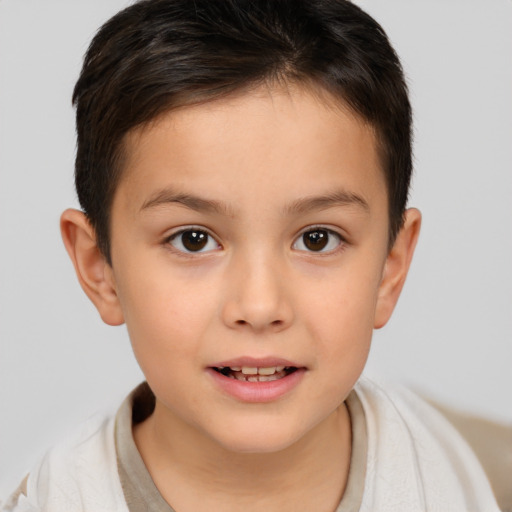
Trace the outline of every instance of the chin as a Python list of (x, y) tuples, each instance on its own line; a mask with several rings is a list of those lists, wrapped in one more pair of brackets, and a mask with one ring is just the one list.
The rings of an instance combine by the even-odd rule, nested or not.
[(213, 437), (217, 443), (230, 452), (242, 454), (270, 454), (279, 452), (285, 450), (300, 440), (304, 434), (303, 432), (298, 432), (296, 428), (286, 428), (282, 425), (278, 427), (266, 425), (253, 425), (248, 428), (233, 428), (233, 426), (223, 432), (222, 435)]

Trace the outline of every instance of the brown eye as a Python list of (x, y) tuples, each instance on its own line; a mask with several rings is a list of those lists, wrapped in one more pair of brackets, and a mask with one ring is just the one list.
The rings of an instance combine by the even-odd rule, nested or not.
[(206, 233), (198, 231), (186, 231), (182, 233), (181, 238), (183, 245), (187, 250), (192, 251), (198, 251), (204, 248), (208, 240), (208, 236)]
[(214, 239), (205, 231), (197, 229), (189, 229), (178, 232), (169, 239), (169, 243), (176, 249), (182, 252), (206, 252), (218, 248), (218, 245)]
[(328, 242), (328, 235), (327, 231), (323, 230), (317, 230), (315, 231), (311, 231), (303, 234), (303, 238), (304, 244), (309, 250), (315, 251), (319, 251), (325, 248)]
[(328, 229), (313, 229), (303, 233), (298, 240), (294, 243), (293, 248), (304, 251), (315, 252), (327, 252), (336, 249), (342, 241), (341, 236), (333, 231)]

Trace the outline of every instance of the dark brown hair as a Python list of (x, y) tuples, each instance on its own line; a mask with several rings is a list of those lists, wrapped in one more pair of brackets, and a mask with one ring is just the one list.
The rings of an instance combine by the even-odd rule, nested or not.
[(122, 141), (129, 131), (174, 108), (221, 97), (257, 84), (276, 80), (314, 85), (339, 99), (375, 129), (387, 188), (390, 220), (389, 239), (392, 244), (403, 222), (412, 168), (411, 141), (411, 111), (402, 69), (398, 58), (379, 24), (358, 7), (345, 0), (143, 0), (116, 14), (100, 28), (87, 51), (81, 73), (73, 94), (77, 125), (76, 187), (80, 203), (96, 232), (98, 245), (110, 262), (109, 225), (111, 203), (122, 171)]

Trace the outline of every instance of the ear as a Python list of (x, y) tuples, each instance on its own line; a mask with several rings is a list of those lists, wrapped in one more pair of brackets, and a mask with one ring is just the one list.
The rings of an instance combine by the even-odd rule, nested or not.
[(378, 329), (384, 326), (388, 321), (398, 300), (406, 278), (419, 235), (421, 223), (421, 213), (416, 209), (412, 208), (405, 211), (405, 222), (397, 237), (393, 246), (386, 259), (378, 295), (374, 324), (374, 328)]
[(116, 289), (113, 271), (98, 247), (94, 230), (83, 212), (69, 208), (61, 216), (60, 225), (63, 242), (74, 266), (81, 287), (96, 307), (103, 321), (109, 325), (119, 325), (125, 322)]

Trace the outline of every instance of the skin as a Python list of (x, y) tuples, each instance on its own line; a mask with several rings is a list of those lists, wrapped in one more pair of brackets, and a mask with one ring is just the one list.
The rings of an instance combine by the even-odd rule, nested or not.
[[(382, 327), (390, 317), (404, 283), (419, 232), (421, 214), (415, 209), (407, 210), (405, 223), (391, 251), (388, 247), (387, 193), (372, 128), (334, 100), (291, 86), (285, 89), (263, 88), (234, 97), (175, 111), (128, 135), (126, 167), (112, 203), (112, 267), (96, 247), (94, 233), (81, 211), (67, 210), (61, 220), (63, 237), (81, 284), (106, 323), (116, 325), (126, 322), (136, 357), (157, 399), (154, 414), (134, 430), (135, 442), (162, 496), (178, 511), (229, 510), (334, 511), (343, 494), (349, 469), (351, 445), (350, 418), (344, 403), (365, 365), (374, 328)], [(298, 384), (281, 398), (265, 403), (248, 403), (228, 395), (217, 386), (207, 369), (217, 362), (246, 357), (282, 357), (306, 369)], [(196, 227), (211, 235), (203, 252), (185, 252), (177, 231)], [(329, 240), (326, 250), (312, 252), (304, 243), (303, 233), (320, 229)]]

